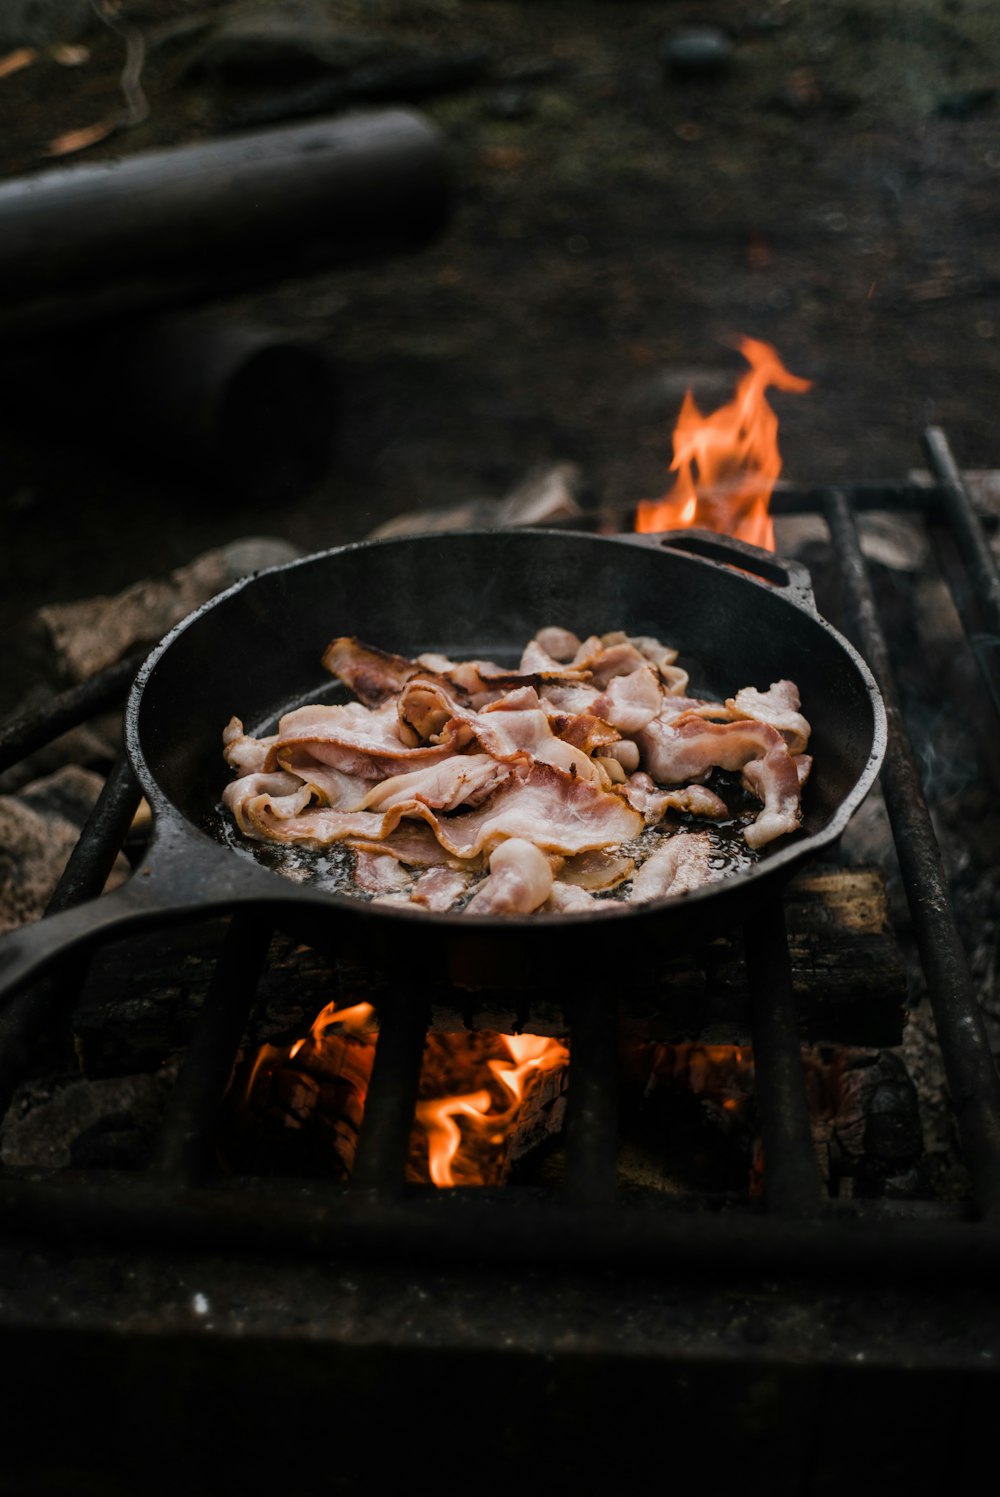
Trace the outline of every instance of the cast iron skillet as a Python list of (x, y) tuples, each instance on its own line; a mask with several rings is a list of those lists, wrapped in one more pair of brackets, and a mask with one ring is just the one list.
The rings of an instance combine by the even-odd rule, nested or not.
[[(126, 712), (126, 751), (156, 819), (153, 843), (141, 869), (120, 891), (15, 932), (0, 941), (0, 992), (11, 990), (56, 956), (110, 934), (251, 905), (313, 944), (335, 949), (345, 933), (417, 982), (497, 983), (558, 979), (563, 989), (572, 972), (611, 974), (722, 932), (752, 915), (803, 862), (833, 845), (876, 778), (885, 747), (885, 715), (874, 680), (855, 650), (816, 613), (805, 569), (731, 540), (696, 532), (617, 537), (533, 531), (444, 533), (347, 546), (267, 571), (235, 585), (184, 620), (154, 649), (135, 682)], [(329, 638), (346, 633), (410, 657), (428, 649), (513, 663), (536, 629), (555, 622), (584, 635), (615, 629), (656, 636), (678, 647), (695, 691), (722, 698), (744, 685), (790, 678), (798, 684), (813, 733), (814, 769), (804, 795), (804, 827), (773, 845), (753, 869), (683, 896), (640, 906), (616, 905), (607, 913), (478, 918), (382, 905), (292, 882), (224, 842), (217, 806), (229, 773), (221, 757), (221, 731), (234, 712), (249, 731), (265, 732), (284, 709), (341, 691), (318, 663)]]

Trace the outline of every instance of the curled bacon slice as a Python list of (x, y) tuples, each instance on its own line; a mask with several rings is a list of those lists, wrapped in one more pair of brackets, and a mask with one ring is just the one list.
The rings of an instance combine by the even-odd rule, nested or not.
[(553, 883), (552, 866), (545, 856), (530, 840), (515, 837), (500, 843), (490, 855), (489, 875), (478, 888), (466, 907), (466, 912), (476, 914), (529, 914), (542, 905), (549, 896)]

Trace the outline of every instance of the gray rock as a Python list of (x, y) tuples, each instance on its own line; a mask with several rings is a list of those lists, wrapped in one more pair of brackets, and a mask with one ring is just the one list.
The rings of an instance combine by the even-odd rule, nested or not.
[(144, 1164), (161, 1119), (176, 1071), (167, 1067), (154, 1075), (140, 1075), (98, 1080), (75, 1080), (66, 1085), (54, 1087), (50, 1097), (33, 1096), (29, 1092), (17, 1096), (0, 1135), (0, 1160), (8, 1167), (34, 1168), (101, 1167), (134, 1168)]
[[(25, 787), (17, 796), (0, 796), (0, 933), (41, 918), (78, 838), (81, 825), (101, 788), (101, 777), (71, 766), (54, 775)], [(120, 853), (105, 887), (112, 888), (122, 883), (129, 874), (128, 862)]]
[(198, 48), (189, 70), (209, 74), (228, 83), (253, 85), (298, 83), (329, 73), (346, 73), (377, 61), (386, 48), (382, 37), (339, 31), (321, 16), (280, 10), (270, 13), (238, 16), (216, 28)]
[(41, 917), (68, 858), (79, 837), (79, 829), (62, 817), (46, 815), (12, 797), (0, 797), (0, 933), (11, 930)]
[(700, 78), (717, 76), (728, 70), (732, 57), (732, 45), (725, 32), (715, 26), (703, 26), (679, 30), (665, 38), (661, 46), (661, 60), (665, 69), (675, 77)]
[(253, 537), (204, 554), (187, 566), (175, 570), (165, 579), (140, 581), (116, 596), (104, 596), (40, 608), (37, 618), (64, 677), (72, 681), (83, 681), (142, 644), (154, 644), (183, 617), (242, 576), (300, 554), (294, 546), (278, 538)]

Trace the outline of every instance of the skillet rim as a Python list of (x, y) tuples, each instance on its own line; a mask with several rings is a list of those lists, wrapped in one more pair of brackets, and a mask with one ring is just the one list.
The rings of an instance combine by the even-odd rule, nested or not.
[[(592, 532), (544, 528), (481, 528), (422, 532), (406, 536), (365, 539), (336, 546), (250, 573), (207, 600), (170, 629), (143, 662), (130, 690), (124, 717), (124, 740), (129, 762), (154, 813), (154, 830), (148, 856), (155, 857), (158, 844), (170, 829), (190, 840), (193, 853), (209, 848), (252, 866), (247, 875), (266, 874), (281, 887), (283, 902), (293, 891), (304, 904), (321, 904), (355, 918), (414, 922), (422, 930), (525, 934), (546, 930), (580, 930), (624, 919), (636, 921), (687, 910), (702, 912), (713, 898), (720, 903), (744, 890), (752, 901), (756, 890), (763, 900), (770, 885), (783, 883), (795, 869), (836, 843), (878, 779), (887, 747), (888, 723), (881, 691), (871, 670), (855, 646), (817, 610), (810, 594), (803, 595), (792, 580), (809, 572), (797, 561), (788, 562), (789, 584), (782, 586), (738, 566), (738, 558), (760, 556), (762, 568), (772, 572), (785, 566), (780, 555), (712, 534), (710, 540), (733, 550), (732, 564), (671, 544), (672, 533), (596, 535)], [(248, 848), (246, 854), (204, 831), (165, 791), (151, 769), (142, 747), (139, 722), (145, 690), (157, 666), (176, 640), (222, 604), (262, 579), (347, 554), (426, 541), (495, 539), (520, 534), (604, 545), (615, 544), (671, 553), (685, 564), (706, 569), (706, 575), (736, 571), (740, 585), (760, 589), (804, 616), (826, 633), (858, 673), (873, 714), (872, 734), (866, 763), (826, 824), (803, 839), (795, 837), (748, 869), (681, 894), (653, 900), (637, 906), (611, 900), (598, 912), (557, 912), (502, 916), (430, 911), (408, 905), (379, 903), (293, 881), (256, 860)], [(703, 534), (689, 529), (678, 534), (687, 537)]]

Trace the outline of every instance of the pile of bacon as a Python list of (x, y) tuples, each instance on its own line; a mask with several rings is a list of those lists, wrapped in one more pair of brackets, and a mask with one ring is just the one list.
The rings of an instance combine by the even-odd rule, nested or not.
[(722, 875), (712, 838), (680, 822), (668, 836), (660, 825), (670, 811), (688, 818), (730, 819), (730, 809), (704, 782), (715, 768), (735, 773), (763, 807), (742, 829), (752, 850), (799, 828), (809, 732), (794, 683), (780, 680), (763, 692), (749, 685), (721, 704), (687, 696), (688, 674), (676, 665), (677, 652), (654, 639), (616, 632), (581, 640), (564, 628), (545, 628), (527, 645), (516, 672), (484, 661), (455, 662), (437, 653), (406, 659), (343, 637), (330, 643), (322, 663), (360, 699), (345, 704), (301, 706), (282, 717), (274, 736), (251, 738), (234, 717), (223, 734), (225, 759), (238, 775), (222, 797), (246, 837), (318, 849), (345, 844), (354, 851), (354, 886), (362, 895), (439, 911), (461, 908), (474, 914), (601, 910), (609, 897), (640, 902), (681, 893)]

